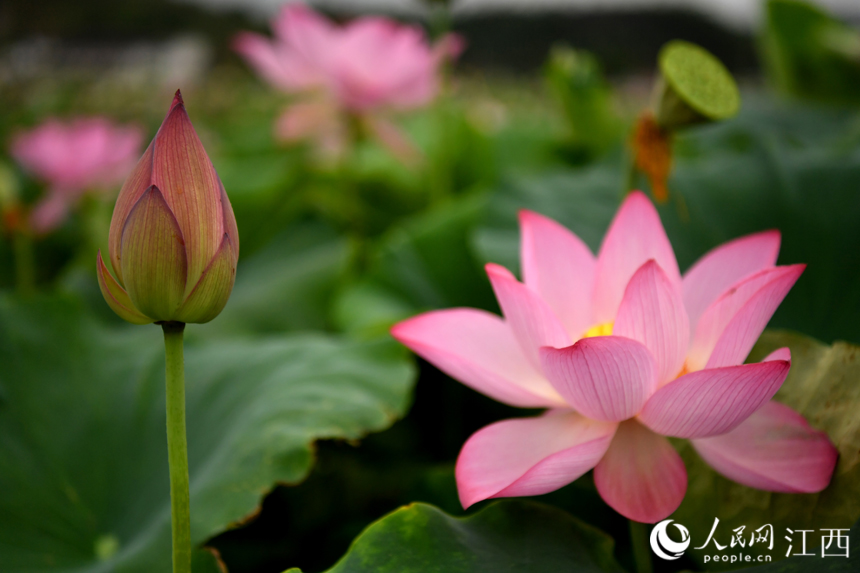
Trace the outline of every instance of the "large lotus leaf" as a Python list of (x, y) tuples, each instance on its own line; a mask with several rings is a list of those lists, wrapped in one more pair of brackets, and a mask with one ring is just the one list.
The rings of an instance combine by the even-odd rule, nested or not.
[[(789, 106), (760, 117), (755, 110), (745, 112), (739, 120), (695, 130), (677, 140), (674, 170), (669, 182), (670, 201), (658, 208), (683, 270), (689, 267), (697, 258), (718, 244), (742, 235), (770, 228), (782, 230), (781, 263), (807, 263), (809, 267), (773, 318), (774, 326), (795, 329), (829, 342), (838, 339), (860, 342), (860, 273), (860, 233), (856, 232), (860, 209), (860, 149), (851, 143), (857, 138), (841, 124), (851, 125), (850, 114)], [(516, 269), (518, 232), (516, 222), (516, 210), (526, 207), (557, 219), (579, 234), (595, 251), (621, 198), (623, 162), (618, 157), (589, 167), (514, 179), (501, 186), (490, 202), (485, 225), (475, 236), (475, 244), (482, 257)]]
[[(860, 415), (860, 347), (842, 342), (829, 346), (798, 334), (782, 331), (766, 331), (750, 355), (750, 361), (758, 361), (777, 348), (788, 346), (792, 354), (792, 365), (788, 378), (775, 397), (804, 415), (811, 425), (826, 432), (839, 451), (840, 457), (830, 486), (819, 494), (790, 494), (772, 493), (745, 487), (722, 477), (712, 470), (698, 457), (690, 446), (684, 446), (682, 452), (688, 469), (689, 483), (687, 494), (680, 508), (672, 517), (688, 527), (695, 546), (705, 541), (716, 517), (721, 521), (717, 533), (719, 543), (727, 544), (732, 529), (744, 525), (748, 532), (770, 522), (776, 532), (776, 544), (772, 554), (775, 560), (784, 557), (789, 545), (784, 540), (785, 528), (815, 530), (816, 534), (808, 534), (808, 546), (820, 554), (819, 529), (850, 528), (860, 517)], [(692, 551), (689, 555), (700, 560), (704, 551)], [(744, 552), (756, 553), (762, 546), (754, 546)], [(796, 534), (796, 548), (801, 538)]]
[[(0, 297), (0, 490), (0, 569), (5, 572), (146, 573), (170, 570), (170, 509), (165, 427), (163, 341), (158, 326), (107, 328), (83, 312), (79, 304), (68, 299), (40, 298), (25, 302)], [(356, 343), (319, 335), (302, 335), (199, 342), (186, 344), (187, 408), (193, 541), (199, 543), (255, 513), (261, 498), (275, 483), (296, 483), (307, 475), (313, 460), (313, 441), (322, 438), (355, 439), (391, 424), (407, 408), (414, 371), (399, 349), (388, 343)]]
[(348, 552), (328, 573), (462, 573), (493, 572), (542, 573), (554, 571), (574, 571), (578, 573), (619, 573), (623, 571), (613, 557), (614, 541), (604, 533), (559, 509), (530, 501), (506, 500), (494, 503), (471, 515), (464, 517), (451, 517), (436, 507), (422, 503), (416, 503), (400, 508), (371, 525), (354, 541)]

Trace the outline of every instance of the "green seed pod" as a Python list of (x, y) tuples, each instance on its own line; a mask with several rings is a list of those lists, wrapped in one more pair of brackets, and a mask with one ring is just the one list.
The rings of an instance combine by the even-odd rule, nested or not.
[(724, 120), (736, 115), (740, 107), (740, 98), (739, 91), (732, 75), (718, 59), (705, 49), (685, 41), (676, 40), (668, 43), (662, 48), (658, 58), (661, 75), (657, 89), (655, 111), (656, 121), (662, 129), (670, 130), (696, 124)]

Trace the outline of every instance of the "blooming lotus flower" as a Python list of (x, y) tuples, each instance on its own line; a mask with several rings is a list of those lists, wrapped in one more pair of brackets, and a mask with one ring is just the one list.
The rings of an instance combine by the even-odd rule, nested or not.
[(438, 72), (441, 64), (448, 58), (456, 57), (462, 49), (462, 41), (451, 34), (430, 47), (420, 29), (380, 17), (359, 18), (341, 28), (303, 4), (294, 3), (286, 5), (272, 24), (275, 35), (274, 41), (253, 32), (237, 35), (233, 46), (266, 81), (286, 93), (303, 95), (303, 100), (290, 107), (277, 122), (276, 131), (286, 142), (314, 138), (322, 149), (337, 153), (345, 144), (347, 128), (344, 113), (359, 119), (364, 128), (397, 156), (407, 160), (415, 152), (410, 143), (384, 115), (385, 111), (415, 109), (428, 104), (438, 92)]
[(69, 211), (88, 190), (108, 190), (117, 185), (126, 177), (133, 167), (143, 139), (142, 129), (134, 126), (120, 126), (103, 117), (77, 119), (67, 123), (54, 119), (49, 120), (32, 130), (18, 134), (12, 141), (11, 154), (24, 168), (50, 185), (47, 195), (36, 205), (30, 217), (30, 224), (34, 231), (41, 234), (49, 232), (63, 223)]
[(397, 324), (391, 329), (394, 337), (451, 376), (498, 401), (520, 407), (549, 409), (542, 416), (501, 421), (479, 430), (464, 444), (455, 469), (460, 499), (464, 507), (489, 498), (543, 494), (558, 489), (593, 469), (596, 489), (609, 505), (633, 521), (654, 522), (664, 519), (682, 503), (688, 480), (683, 462), (665, 436), (690, 439), (694, 448), (716, 471), (749, 487), (782, 492), (818, 492), (828, 485), (838, 455), (826, 435), (811, 428), (799, 414), (771, 399), (790, 371), (789, 349), (777, 350), (760, 363), (742, 364), (780, 302), (804, 270), (804, 265), (775, 266), (780, 240), (779, 232), (770, 231), (742, 237), (712, 250), (682, 275), (655, 208), (643, 194), (634, 191), (617, 212), (596, 258), (579, 238), (554, 221), (530, 211), (520, 212), (523, 284), (502, 267), (490, 263), (486, 269), (505, 318), (472, 308), (429, 312)]
[(168, 113), (157, 134), (120, 191), (112, 217), (109, 239), (110, 259), (115, 275), (111, 275), (99, 252), (97, 259), (99, 285), (109, 306), (123, 319), (136, 324), (159, 322), (203, 323), (211, 320), (221, 312), (232, 290), (239, 251), (239, 238), (234, 214), (224, 188), (187, 115), (181, 95), (178, 90)]

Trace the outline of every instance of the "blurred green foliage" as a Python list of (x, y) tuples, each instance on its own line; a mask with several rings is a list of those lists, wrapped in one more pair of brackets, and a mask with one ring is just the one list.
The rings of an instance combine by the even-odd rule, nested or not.
[(805, 0), (768, 0), (765, 6), (765, 22), (761, 40), (763, 58), (769, 77), (781, 92), (786, 94), (811, 100), (855, 104), (860, 103), (860, 30), (832, 16), (816, 4)]
[(567, 131), (560, 147), (562, 152), (573, 163), (587, 163), (597, 158), (618, 142), (622, 129), (622, 123), (614, 106), (611, 89), (603, 74), (600, 64), (594, 55), (585, 51), (572, 49), (566, 46), (556, 46), (551, 52), (544, 71), (545, 78), (552, 93), (560, 104), (564, 115)]

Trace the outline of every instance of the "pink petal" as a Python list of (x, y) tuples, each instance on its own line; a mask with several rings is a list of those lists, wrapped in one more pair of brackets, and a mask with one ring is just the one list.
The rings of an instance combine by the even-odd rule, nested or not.
[(438, 86), (436, 69), (438, 65), (422, 30), (414, 26), (402, 25), (388, 19), (371, 17), (358, 19), (346, 26), (333, 63), (331, 77), (335, 84), (335, 91), (345, 106), (351, 109), (363, 111), (379, 106), (388, 106), (403, 109), (409, 109), (427, 104), (435, 96)]
[(687, 359), (687, 367), (689, 371), (740, 364), (746, 357), (778, 306), (804, 270), (806, 265), (793, 265), (766, 269), (747, 278), (736, 284), (717, 299), (703, 314), (696, 329)]
[(397, 324), (390, 330), (393, 337), (452, 377), (472, 388), (499, 401), (518, 407), (557, 407), (567, 405), (541, 373), (532, 366), (523, 353), (510, 328), (500, 317), (487, 312), (471, 309), (450, 309), (425, 313)]
[(769, 356), (761, 363), (702, 370), (685, 375), (658, 390), (646, 404), (639, 416), (639, 420), (654, 431), (664, 435), (686, 438), (699, 438), (724, 434), (738, 426), (772, 397), (784, 382), (790, 367), (790, 357), (782, 349)]
[(308, 62), (324, 64), (343, 32), (325, 17), (302, 3), (292, 3), (284, 6), (279, 14), (272, 22), (272, 28), (278, 40), (293, 50)]
[(654, 259), (659, 265), (673, 284), (680, 285), (681, 279), (674, 253), (656, 210), (646, 196), (638, 191), (629, 194), (612, 222), (601, 247), (597, 262), (594, 295), (595, 323), (599, 324), (613, 322), (630, 278), (648, 259)]
[(300, 101), (289, 106), (276, 122), (275, 132), (279, 139), (286, 142), (295, 142), (320, 136), (340, 129), (337, 109), (327, 100)]
[(485, 266), (498, 301), (507, 321), (526, 356), (536, 368), (540, 369), (539, 349), (544, 346), (563, 347), (571, 345), (571, 340), (564, 327), (548, 305), (536, 294), (520, 282), (506, 269), (491, 263)]
[[(177, 90), (170, 110), (150, 146), (152, 152), (150, 182), (157, 187), (182, 232), (187, 268), (186, 291), (183, 298), (188, 296), (215, 255), (221, 248), (225, 231), (224, 211), (221, 203), (223, 186), (188, 116), (181, 95)], [(117, 220), (117, 208), (115, 208), (112, 224)], [(123, 280), (125, 280), (125, 265), (123, 265)], [(138, 178), (136, 173), (130, 179)], [(118, 198), (117, 207), (122, 202)]]
[(465, 51), (467, 43), (464, 37), (455, 33), (448, 33), (438, 39), (432, 47), (432, 54), (434, 62), (438, 65), (442, 65), (447, 61), (456, 59)]
[(465, 509), (479, 501), (490, 498), (539, 495), (553, 491), (575, 480), (594, 467), (605, 453), (615, 431), (615, 424), (590, 420), (570, 410), (556, 410), (539, 417), (507, 420), (490, 425), (473, 434), (463, 446), (457, 461), (455, 474), (461, 503)]
[(682, 459), (666, 439), (652, 432), (633, 419), (620, 424), (608, 450), (594, 471), (595, 486), (606, 503), (625, 517), (635, 521), (653, 523), (664, 519), (677, 509), (684, 497), (687, 486), (687, 475)]
[(571, 347), (559, 349), (545, 347), (541, 349), (543, 371), (557, 390), (574, 409), (592, 419), (618, 422), (632, 417), (637, 414), (656, 388), (656, 368), (654, 360), (646, 347), (639, 342), (618, 336), (601, 336), (581, 339)]
[(700, 317), (715, 300), (735, 283), (754, 273), (774, 266), (779, 252), (781, 237), (779, 231), (771, 230), (742, 237), (718, 246), (701, 257), (683, 276), (683, 296), (693, 332)]
[(133, 167), (144, 134), (138, 127), (117, 125), (107, 118), (97, 116), (62, 122), (54, 119), (48, 120), (32, 130), (18, 134), (12, 139), (11, 154), (25, 169), (49, 183), (54, 193), (69, 195), (68, 201), (76, 200), (83, 192), (99, 189), (109, 189), (120, 183)]
[(687, 315), (679, 289), (672, 283), (654, 260), (649, 260), (633, 276), (628, 285), (621, 303), (613, 329), (613, 334), (636, 340), (645, 345), (655, 359), (657, 367), (657, 384), (661, 385), (675, 378), (682, 369), (688, 348), (689, 338), (689, 328)]
[(291, 89), (293, 86), (281, 63), (280, 59), (271, 41), (259, 34), (244, 32), (237, 35), (232, 42), (233, 49), (244, 58), (254, 69), (257, 73), (274, 86), (283, 89)]
[(789, 347), (784, 347), (773, 351), (764, 358), (761, 362), (767, 362), (777, 360), (787, 361), (790, 362), (791, 360), (791, 353)]
[(590, 300), (594, 285), (595, 259), (587, 245), (567, 229), (553, 220), (528, 210), (521, 210), (519, 214), (521, 237), (521, 258), (524, 283), (547, 303), (565, 327), (572, 340), (580, 338), (593, 323)]
[(34, 232), (38, 235), (43, 235), (49, 233), (62, 225), (68, 216), (71, 204), (77, 199), (70, 194), (54, 191), (50, 191), (48, 195), (39, 201), (30, 215), (30, 224)]
[(825, 433), (813, 429), (802, 416), (787, 406), (776, 402), (768, 402), (734, 430), (726, 434), (692, 441), (694, 447), (705, 461), (721, 474), (739, 483), (762, 490), (790, 493), (814, 493), (824, 490), (829, 483), (837, 461), (838, 452)]

